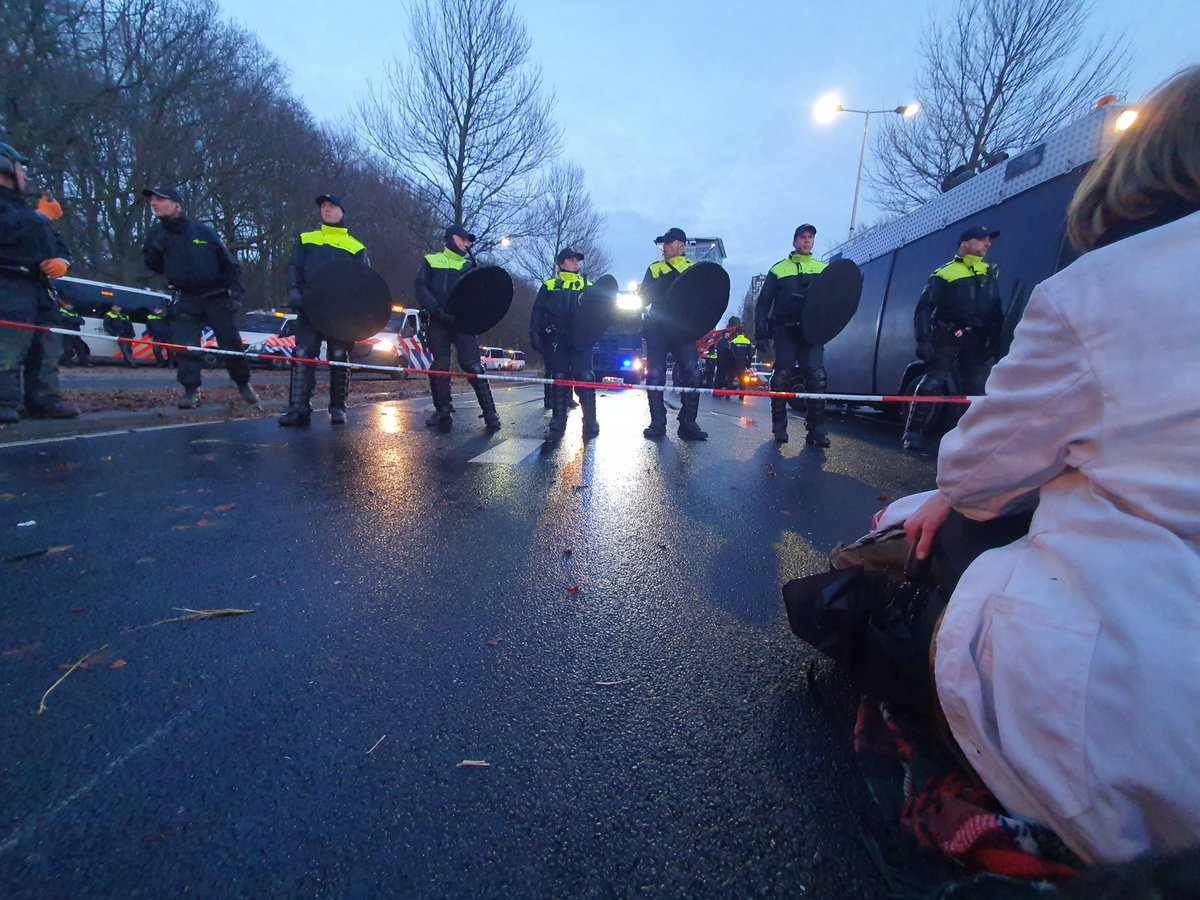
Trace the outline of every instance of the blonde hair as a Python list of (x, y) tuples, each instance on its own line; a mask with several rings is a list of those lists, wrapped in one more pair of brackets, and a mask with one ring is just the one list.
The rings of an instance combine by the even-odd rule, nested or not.
[(1072, 244), (1083, 252), (1093, 248), (1111, 227), (1144, 219), (1169, 206), (1200, 203), (1200, 66), (1191, 66), (1157, 88), (1139, 107), (1136, 121), (1092, 167), (1077, 190), (1069, 206), (1067, 231)]

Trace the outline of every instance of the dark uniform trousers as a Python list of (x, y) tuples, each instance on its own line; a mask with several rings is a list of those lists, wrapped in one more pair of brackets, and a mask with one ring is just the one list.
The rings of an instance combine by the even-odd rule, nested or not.
[[(319, 356), (323, 342), (328, 344), (327, 360), (348, 362), (353, 343), (330, 339), (318, 332), (308, 320), (304, 310), (299, 309), (295, 328), (296, 356), (313, 360)], [(316, 383), (316, 367), (307, 363), (294, 363), (299, 372), (298, 396), (292, 398), (293, 407), (298, 411), (307, 410)], [(344, 408), (349, 389), (351, 371), (348, 367), (330, 367), (330, 408)]]
[[(24, 403), (27, 411), (59, 402), (58, 361), (62, 352), (61, 335), (16, 328), (0, 328), (0, 407), (16, 409)], [(56, 327), (59, 323), (56, 304), (45, 287), (32, 279), (0, 277), (0, 317), (15, 322)], [(24, 390), (22, 390), (22, 372), (24, 376)]]
[[(823, 364), (824, 346), (808, 344), (804, 339), (799, 325), (780, 324), (776, 326), (773, 338), (775, 355), (774, 366), (769, 386), (771, 391), (823, 392), (827, 385), (827, 376)], [(825, 421), (825, 400), (809, 398), (806, 402), (806, 429), (819, 432)]]
[[(990, 367), (992, 355), (988, 330), (984, 328), (951, 326), (940, 324), (934, 326), (932, 341), (934, 354), (924, 375), (916, 386), (915, 394), (919, 396), (940, 396), (949, 393), (953, 383), (961, 394), (976, 396), (983, 394)], [(911, 404), (906, 432), (924, 432), (936, 410), (932, 403)]]
[[(238, 304), (229, 293), (207, 298), (184, 292), (176, 305), (173, 331), (176, 343), (198, 347), (202, 330), (206, 324), (212, 328), (219, 349), (243, 353), (245, 348), (234, 319)], [(202, 355), (191, 351), (179, 353), (177, 379), (184, 388), (193, 389), (201, 386)], [(248, 362), (244, 357), (221, 356), (232, 381), (239, 386), (247, 384), (251, 378)]]
[[(451, 364), (451, 349), (455, 350), (460, 368), (465, 372), (478, 374), (483, 372), (477, 336), (455, 332), (430, 316), (426, 316), (426, 345), (432, 357), (432, 368), (436, 371), (449, 371)], [(449, 377), (429, 375), (430, 387), (435, 409), (440, 412), (449, 410), (451, 402), (451, 386)], [(479, 386), (487, 388), (487, 382), (472, 381), (476, 394), (480, 394)]]
[[(646, 352), (646, 384), (664, 386), (666, 382), (666, 360), (669, 353), (675, 360), (673, 383), (676, 387), (699, 387), (703, 376), (703, 370), (697, 359), (693, 341), (672, 341), (660, 334), (654, 323), (649, 323), (645, 330)], [(696, 423), (700, 397), (695, 393), (683, 393), (681, 397), (681, 407), (678, 417), (679, 423)], [(652, 421), (665, 421), (665, 401), (663, 391), (647, 391)]]

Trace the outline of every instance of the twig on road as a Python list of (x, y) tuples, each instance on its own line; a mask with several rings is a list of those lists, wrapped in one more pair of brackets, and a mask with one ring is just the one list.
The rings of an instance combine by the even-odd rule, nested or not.
[(387, 735), (385, 734), (379, 738), (371, 748), (367, 752), (368, 756), (373, 750), (377, 748), (381, 742), (385, 739)]
[(86, 663), (88, 659), (106, 649), (109, 645), (106, 644), (101, 647), (86, 654), (73, 664), (43, 695), (40, 701), (36, 714), (40, 715), (46, 710), (46, 700), (51, 692), (64, 680), (77, 669)]
[(225, 617), (250, 614), (256, 610), (244, 609), (225, 609), (195, 610), (187, 608), (173, 608), (187, 615), (160, 620), (145, 626), (139, 626), (123, 629), (124, 633), (130, 633), (167, 623), (191, 621), (197, 621), (220, 617)]

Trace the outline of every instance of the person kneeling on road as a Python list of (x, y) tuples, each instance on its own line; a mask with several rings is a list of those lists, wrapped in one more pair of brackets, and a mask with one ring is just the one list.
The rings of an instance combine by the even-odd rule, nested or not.
[[(349, 233), (340, 196), (326, 193), (316, 198), (321, 220), (321, 228), (298, 235), (291, 254), (288, 271), (288, 306), (297, 311), (296, 328), (296, 356), (308, 359), (317, 359), (323, 340), (327, 345), (330, 362), (348, 362), (353, 343), (326, 338), (310, 323), (304, 308), (304, 289), (320, 269), (332, 262), (349, 259), (370, 266), (366, 247)], [(312, 363), (292, 363), (288, 407), (278, 421), (282, 427), (309, 426), (312, 413), (310, 402), (315, 386), (316, 374)], [(348, 366), (330, 366), (329, 410), (331, 425), (341, 425), (347, 422), (346, 405), (352, 375)]]
[[(160, 187), (143, 190), (158, 221), (150, 230), (143, 248), (144, 263), (151, 271), (164, 275), (172, 289), (178, 292), (178, 301), (173, 304), (173, 323), (176, 342), (188, 346), (198, 346), (204, 325), (211, 327), (220, 350), (244, 352), (243, 342), (234, 320), (243, 290), (239, 281), (240, 266), (212, 229), (188, 219), (183, 212), (181, 195), (172, 188)], [(197, 352), (187, 351), (179, 354), (177, 378), (184, 391), (177, 405), (182, 409), (196, 409), (200, 404), (202, 358)], [(245, 357), (222, 355), (227, 371), (245, 401), (251, 405), (258, 405), (258, 396), (250, 386), (250, 369)]]

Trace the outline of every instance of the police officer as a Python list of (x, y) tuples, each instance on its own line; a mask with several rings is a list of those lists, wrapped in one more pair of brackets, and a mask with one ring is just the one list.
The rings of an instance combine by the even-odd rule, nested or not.
[[(161, 306), (155, 306), (147, 316), (146, 322), (147, 328), (147, 335), (154, 344), (172, 342), (173, 333), (170, 322)], [(156, 363), (156, 367), (170, 367), (174, 360), (174, 351), (167, 347), (151, 346)]]
[[(974, 226), (960, 234), (957, 256), (931, 275), (917, 305), (914, 317), (917, 356), (929, 366), (914, 391), (917, 396), (934, 396), (946, 393), (952, 376), (956, 377), (959, 391), (967, 395), (982, 395), (991, 366), (999, 351), (1003, 316), (997, 281), (998, 269), (983, 260), (1000, 231)], [(920, 450), (923, 434), (933, 414), (932, 404), (914, 403), (910, 408), (902, 443), (905, 450)]]
[[(131, 339), (135, 336), (132, 322), (129, 316), (124, 314), (119, 304), (113, 304), (104, 317), (102, 327), (106, 334), (120, 338)], [(132, 368), (136, 368), (137, 364), (132, 354), (131, 344), (126, 340), (117, 341), (118, 348), (126, 364)]]
[[(63, 277), (70, 265), (66, 248), (45, 218), (26, 205), (28, 158), (6, 143), (0, 143), (0, 318), (15, 322), (56, 327), (58, 323), (57, 306), (51, 295), (47, 279)], [(62, 344), (58, 335), (0, 326), (0, 425), (19, 422), (22, 402), (28, 416), (70, 418), (79, 416), (79, 408), (60, 399), (58, 380), (58, 364)]]
[[(547, 376), (559, 380), (594, 381), (593, 346), (579, 346), (575, 343), (573, 325), (585, 288), (592, 283), (579, 273), (584, 254), (570, 247), (565, 247), (556, 256), (557, 273), (543, 282), (533, 305), (530, 324), (531, 347), (544, 355), (546, 362)], [(552, 434), (561, 434), (565, 429), (572, 388), (555, 384), (551, 389), (551, 418), (548, 427)], [(594, 388), (578, 388), (578, 393), (583, 419), (583, 434), (586, 439), (599, 434)]]
[[(644, 275), (639, 291), (643, 305), (649, 305), (645, 320), (646, 360), (646, 385), (651, 386), (665, 386), (667, 358), (670, 354), (675, 360), (673, 384), (677, 387), (685, 388), (698, 386), (702, 374), (692, 340), (679, 342), (667, 335), (665, 324), (656, 317), (654, 304), (664, 298), (672, 285), (693, 263), (684, 256), (687, 237), (682, 229), (673, 227), (654, 240), (661, 248), (662, 259), (651, 264)], [(678, 418), (678, 435), (685, 440), (706, 440), (709, 435), (696, 424), (699, 402), (698, 393), (684, 391), (681, 395), (681, 406)], [(650, 425), (642, 431), (645, 437), (654, 439), (664, 436), (666, 431), (666, 405), (663, 391), (649, 390), (647, 394), (650, 413)]]
[[(144, 263), (151, 271), (165, 275), (169, 284), (178, 294), (172, 318), (177, 343), (197, 347), (204, 325), (211, 327), (219, 349), (244, 352), (244, 344), (234, 321), (243, 289), (239, 281), (240, 266), (212, 229), (189, 219), (184, 215), (181, 195), (169, 186), (143, 190), (158, 221), (150, 230), (143, 248)], [(178, 403), (180, 409), (193, 409), (199, 407), (202, 363), (200, 354), (188, 351), (179, 355), (177, 378), (184, 390)], [(226, 369), (244, 400), (251, 405), (257, 405), (258, 397), (249, 384), (250, 372), (247, 359), (234, 356), (222, 356)]]
[[(476, 238), (461, 225), (455, 224), (445, 230), (445, 246), (442, 251), (425, 255), (416, 277), (415, 292), (423, 313), (427, 344), (432, 356), (432, 366), (435, 371), (448, 371), (451, 363), (451, 348), (455, 350), (460, 368), (467, 373), (479, 375), (486, 371), (481, 361), (477, 337), (456, 331), (454, 319), (447, 306), (450, 295), (460, 279), (476, 265), (468, 252)], [(429, 375), (434, 411), (425, 424), (444, 432), (449, 431), (452, 425), (451, 389), (449, 376)], [(502, 427), (487, 380), (475, 378), (471, 383), (482, 411), (487, 430), (496, 431)]]
[(744, 326), (739, 317), (734, 316), (729, 318), (729, 325), (736, 330), (730, 341), (730, 347), (733, 359), (732, 386), (741, 387), (743, 376), (750, 363), (753, 347), (751, 342), (744, 332)]
[[(327, 343), (329, 361), (349, 362), (353, 342), (330, 339), (319, 333), (309, 320), (304, 309), (304, 287), (322, 267), (339, 260), (351, 260), (370, 266), (366, 247), (348, 232), (341, 198), (337, 195), (325, 194), (316, 198), (321, 224), (318, 229), (298, 235), (290, 257), (288, 271), (288, 305), (297, 312), (296, 327), (296, 355), (308, 359), (318, 358), (323, 340)], [(309, 426), (312, 412), (310, 402), (315, 385), (316, 372), (311, 364), (293, 363), (289, 391), (289, 405), (278, 421), (281, 426)], [(347, 422), (346, 406), (351, 376), (349, 368), (344, 366), (330, 366), (329, 412), (331, 424), (341, 425)]]
[[(770, 339), (774, 341), (774, 366), (769, 386), (771, 391), (787, 392), (798, 388), (802, 391), (821, 392), (826, 388), (827, 378), (823, 363), (823, 345), (808, 344), (800, 324), (808, 292), (813, 282), (826, 267), (825, 263), (811, 257), (816, 231), (813, 225), (804, 223), (794, 231), (793, 252), (769, 269), (755, 305), (755, 343), (759, 350), (768, 352)], [(831, 444), (824, 431), (825, 405), (824, 400), (807, 400), (806, 405), (806, 444), (817, 447), (827, 447)], [(787, 443), (787, 399), (771, 398), (772, 432), (776, 442)]]
[(704, 366), (703, 383), (705, 387), (713, 388), (716, 384), (716, 375), (719, 357), (718, 350), (718, 340), (712, 340), (709, 344), (704, 357)]
[(83, 367), (93, 367), (90, 358), (90, 349), (85, 341), (80, 335), (85, 319), (75, 311), (73, 305), (69, 301), (59, 298), (58, 303), (59, 327), (73, 331), (78, 334), (63, 337), (62, 348), (59, 365), (77, 365)]

